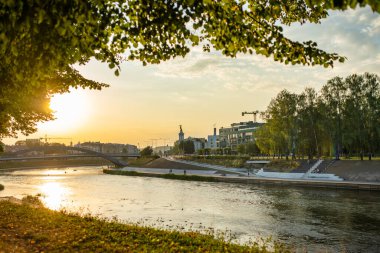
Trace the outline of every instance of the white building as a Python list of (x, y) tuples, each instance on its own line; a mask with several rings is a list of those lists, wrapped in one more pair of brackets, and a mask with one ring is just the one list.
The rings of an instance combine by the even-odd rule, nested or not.
[(79, 143), (75, 146), (77, 147), (86, 149), (102, 153), (115, 153), (113, 154), (121, 153), (134, 154), (138, 154), (139, 152), (137, 146), (128, 144), (109, 143), (93, 142), (86, 142), (82, 143)]
[(206, 148), (213, 149), (217, 149), (219, 146), (219, 135), (216, 134), (216, 128), (214, 128), (214, 132), (213, 135), (208, 135), (207, 140), (205, 147)]
[(173, 147), (174, 146), (170, 146), (166, 145), (168, 146), (162, 146), (154, 147), (153, 149), (153, 153), (159, 155), (165, 155), (166, 152), (170, 151)]

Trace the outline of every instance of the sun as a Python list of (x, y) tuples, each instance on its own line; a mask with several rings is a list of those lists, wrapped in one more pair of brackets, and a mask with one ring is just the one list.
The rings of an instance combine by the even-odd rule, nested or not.
[(67, 132), (76, 128), (84, 124), (89, 114), (88, 104), (88, 100), (86, 95), (83, 90), (74, 90), (69, 93), (61, 94), (54, 95), (51, 99), (50, 103), (50, 107), (53, 111), (54, 116), (55, 120), (44, 123), (41, 127), (44, 130), (48, 132)]

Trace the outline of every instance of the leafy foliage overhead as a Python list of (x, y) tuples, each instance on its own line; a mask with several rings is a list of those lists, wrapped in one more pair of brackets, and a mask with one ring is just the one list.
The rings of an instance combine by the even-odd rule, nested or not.
[(73, 69), (73, 64), (84, 64), (92, 58), (105, 62), (119, 75), (120, 63), (124, 60), (140, 60), (143, 64), (156, 63), (178, 56), (185, 56), (192, 46), (201, 45), (205, 51), (219, 50), (226, 56), (234, 57), (239, 53), (261, 54), (281, 62), (295, 64), (333, 66), (334, 61), (344, 61), (344, 57), (318, 49), (317, 44), (311, 41), (303, 42), (292, 41), (283, 35), (281, 25), (289, 25), (294, 22), (318, 22), (327, 16), (327, 9), (338, 9), (355, 8), (358, 4), (362, 6), (369, 5), (376, 12), (380, 12), (380, 6), (377, 0), (357, 1), (352, 0), (332, 1), (304, 0), (244, 0), (228, 1), (205, 0), (201, 1), (189, 0), (178, 1), (172, 0), (107, 0), (73, 0), (69, 1), (35, 0), (18, 1), (6, 0), (0, 2), (0, 84), (0, 137), (14, 135), (19, 131), (25, 134), (35, 132), (35, 122), (53, 119), (48, 105), (52, 94), (68, 92), (70, 87), (100, 89), (108, 85), (86, 79)]

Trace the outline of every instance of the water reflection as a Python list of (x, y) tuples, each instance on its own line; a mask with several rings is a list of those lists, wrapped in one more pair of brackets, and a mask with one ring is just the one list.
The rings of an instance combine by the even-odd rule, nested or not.
[(63, 202), (63, 200), (68, 197), (66, 196), (69, 194), (69, 190), (65, 187), (59, 182), (55, 181), (51, 182), (47, 182), (42, 184), (38, 186), (39, 191), (43, 198), (43, 202), (45, 206), (51, 209), (56, 210), (60, 209), (60, 208), (64, 207)]
[(42, 200), (49, 208), (57, 210), (62, 207), (76, 211), (80, 208), (84, 208), (93, 214), (98, 214), (110, 218), (116, 216), (121, 219), (136, 222), (143, 220), (144, 225), (151, 225), (164, 228), (210, 228), (222, 231), (231, 230), (237, 237), (239, 241), (244, 243), (251, 239), (271, 236), (276, 239), (289, 244), (303, 252), (339, 251), (360, 252), (377, 252), (380, 244), (380, 193), (275, 187), (267, 187), (251, 185), (237, 184), (181, 181), (152, 178), (130, 177), (107, 175), (101, 174), (101, 168), (68, 169), (19, 171), (0, 175), (0, 182), (5, 185), (5, 190), (0, 192), (0, 196), (12, 195), (18, 197), (24, 194), (43, 194)]
[(41, 171), (41, 174), (44, 175), (50, 176), (51, 175), (62, 175), (67, 174), (67, 171), (65, 170), (58, 170), (49, 169)]

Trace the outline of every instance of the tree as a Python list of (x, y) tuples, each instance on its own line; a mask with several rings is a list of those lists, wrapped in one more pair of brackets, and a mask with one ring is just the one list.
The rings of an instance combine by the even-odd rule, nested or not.
[(153, 153), (153, 148), (150, 146), (145, 147), (142, 151), (141, 149), (140, 154), (142, 156), (151, 156)]
[(298, 96), (285, 90), (283, 90), (278, 94), (276, 98), (271, 101), (267, 109), (266, 114), (270, 116), (266, 120), (272, 136), (273, 136), (274, 141), (273, 141), (277, 148), (278, 154), (284, 154), (288, 160), (288, 156), (291, 152), (294, 158), (296, 140), (297, 126), (297, 110)]
[(335, 159), (339, 159), (342, 148), (342, 122), (344, 122), (343, 113), (345, 105), (345, 101), (347, 96), (347, 89), (343, 79), (344, 78), (336, 77), (327, 82), (327, 84), (322, 87), (321, 94), (322, 105), (322, 110), (325, 116), (324, 123), (334, 146), (335, 155)]
[(182, 1), (168, 0), (151, 1), (143, 0), (86, 0), (57, 1), (36, 0), (32, 1), (0, 1), (0, 8), (0, 84), (0, 137), (16, 135), (18, 131), (27, 134), (34, 132), (36, 122), (49, 120), (53, 118), (49, 105), (52, 94), (67, 92), (72, 88), (80, 87), (94, 89), (102, 89), (108, 85), (86, 79), (73, 68), (73, 64), (84, 64), (93, 58), (106, 63), (119, 75), (120, 63), (124, 60), (139, 60), (145, 65), (149, 63), (155, 64), (179, 56), (185, 56), (192, 46), (201, 45), (205, 51), (218, 50), (227, 56), (234, 57), (239, 53), (261, 54), (281, 62), (295, 64), (333, 66), (335, 60), (343, 62), (345, 58), (319, 49), (316, 43), (309, 41), (300, 43), (286, 38), (283, 34), (281, 25), (290, 25), (295, 22), (303, 23), (308, 22), (317, 23), (327, 16), (328, 9), (338, 9), (355, 8), (358, 3), (362, 6), (369, 5), (376, 12), (380, 12), (380, 4), (375, 0), (342, 1), (301, 0), (277, 1), (260, 0), (256, 1), (247, 0), (227, 1), (205, 0), (201, 1), (187, 0)]
[(380, 84), (379, 77), (373, 74), (366, 73), (363, 75), (351, 75), (344, 79), (344, 84), (347, 90), (343, 114), (345, 120), (342, 125), (343, 138), (342, 145), (347, 149), (359, 153), (362, 160), (365, 153), (368, 153), (370, 159), (373, 152), (378, 143), (379, 124), (379, 118), (378, 118), (380, 110), (379, 106), (380, 92)]
[(174, 154), (181, 154), (179, 155), (186, 154), (194, 154), (195, 150), (194, 144), (192, 140), (186, 139), (188, 140), (181, 141), (177, 141), (174, 146), (173, 151)]
[(192, 140), (184, 140), (179, 143), (179, 147), (181, 151), (182, 150), (184, 154), (194, 154), (195, 150), (194, 144)]
[(273, 154), (288, 153), (291, 146), (293, 149), (292, 153), (308, 154), (309, 159), (316, 155), (331, 155), (332, 148), (335, 152), (335, 158), (339, 159), (342, 152), (349, 156), (354, 153), (360, 154), (362, 160), (366, 152), (370, 161), (373, 153), (380, 151), (380, 78), (374, 74), (366, 73), (362, 75), (351, 75), (345, 78), (335, 77), (327, 82), (318, 94), (314, 89), (307, 88), (299, 95), (290, 93), (285, 90), (280, 92), (271, 102), (265, 113), (267, 123), (256, 132), (255, 136), (256, 143), (262, 152)]
[(247, 154), (251, 155), (259, 153), (259, 149), (255, 142), (253, 141), (248, 142), (243, 144), (240, 144), (238, 145), (236, 150), (238, 153), (239, 154)]
[(244, 144), (240, 144), (237, 146), (237, 150), (238, 154), (246, 154), (246, 145)]
[(257, 154), (259, 153), (259, 149), (256, 143), (257, 142), (251, 141), (245, 144), (246, 148), (245, 147), (246, 154), (252, 155)]
[(270, 130), (270, 126), (267, 124), (266, 124), (262, 126), (255, 132), (255, 142), (261, 152), (261, 153), (268, 154), (274, 154), (271, 152), (274, 152), (275, 148), (273, 148), (273, 139)]
[(319, 157), (321, 155), (320, 140), (322, 134), (321, 131), (321, 125), (320, 121), (322, 116), (321, 115), (318, 106), (318, 95), (316, 91), (312, 88), (306, 88), (298, 97), (298, 134), (298, 146), (300, 152), (308, 154), (309, 160), (315, 155)]

